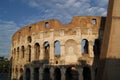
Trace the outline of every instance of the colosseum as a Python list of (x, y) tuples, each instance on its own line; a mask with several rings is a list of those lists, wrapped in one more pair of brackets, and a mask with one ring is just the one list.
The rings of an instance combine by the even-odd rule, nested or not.
[[(120, 41), (120, 32), (119, 34), (120, 28), (120, 0), (109, 0), (108, 15), (106, 20), (106, 17), (92, 16), (74, 16), (71, 21), (71, 22), (67, 24), (63, 24), (58, 20), (54, 19), (48, 20), (43, 21), (28, 25), (19, 30), (14, 34), (12, 38), (11, 53), (12, 66), (11, 69), (11, 80), (119, 80), (120, 78), (120, 46), (119, 39)], [(104, 37), (103, 35), (104, 32)]]
[(98, 59), (100, 52), (100, 48), (102, 40), (103, 33), (106, 19), (105, 17), (91, 16), (74, 16), (69, 24), (63, 24), (58, 20), (55, 19), (47, 20), (28, 25), (19, 30), (13, 35), (12, 40), (11, 52), (12, 60), (12, 75), (11, 79), (22, 80), (94, 80), (95, 78), (95, 74), (97, 73)]

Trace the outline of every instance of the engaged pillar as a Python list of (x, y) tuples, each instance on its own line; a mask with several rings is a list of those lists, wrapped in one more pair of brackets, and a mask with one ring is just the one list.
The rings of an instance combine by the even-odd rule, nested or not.
[(61, 69), (61, 74), (62, 72), (61, 76), (61, 80), (65, 80), (65, 72), (66, 70), (63, 66)]
[(79, 80), (83, 80), (83, 68), (81, 66), (78, 70), (79, 76)]

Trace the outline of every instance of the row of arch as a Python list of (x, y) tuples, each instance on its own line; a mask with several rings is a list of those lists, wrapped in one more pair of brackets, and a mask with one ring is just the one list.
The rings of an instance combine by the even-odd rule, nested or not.
[[(83, 67), (83, 71), (82, 74), (80, 74), (78, 70), (74, 67), (69, 67), (67, 68), (66, 69), (65, 74), (63, 73), (62, 72), (60, 68), (55, 68), (53, 72), (53, 73), (51, 73), (50, 68), (44, 68), (43, 73), (42, 71), (42, 75), (41, 73), (40, 75), (39, 68), (34, 68), (33, 73), (34, 73), (33, 76), (33, 80), (42, 80), (40, 79), (45, 80), (62, 80), (62, 75), (66, 76), (65, 77), (65, 80), (78, 80), (82, 78), (78, 75), (81, 75), (82, 76), (83, 80), (91, 80), (91, 71), (89, 67)], [(25, 80), (30, 80), (31, 78), (31, 72), (30, 68), (26, 68), (25, 75)], [(50, 75), (52, 74), (52, 76)], [(41, 77), (43, 78), (40, 78)]]
[[(25, 48), (24, 46), (21, 46), (21, 52), (19, 47), (17, 47), (17, 50), (15, 47), (12, 53), (14, 59), (15, 58), (19, 59), (19, 57), (24, 58), (27, 53), (28, 57), (28, 60), (30, 63), (31, 59), (31, 49), (32, 51), (31, 47), (32, 49), (31, 45), (28, 45), (26, 49)], [(49, 58), (50, 45), (48, 41), (47, 41), (45, 42), (44, 42), (43, 46), (45, 55), (44, 58), (47, 59)], [(35, 54), (34, 58), (35, 60), (39, 60), (40, 52), (40, 44), (39, 43), (35, 43), (34, 48), (34, 52)], [(60, 56), (60, 40), (59, 42), (58, 40), (54, 42), (54, 51), (55, 49), (54, 53), (55, 51), (55, 56)], [(20, 55), (21, 53), (21, 57)], [(25, 53), (26, 53), (26, 54), (25, 55)]]
[[(12, 74), (16, 80), (18, 77), (21, 79), (19, 80), (23, 80), (23, 70), (24, 72), (23, 68), (21, 68), (15, 67), (17, 68), (12, 68)], [(20, 78), (19, 76), (20, 75)]]
[[(17, 50), (15, 47), (14, 49), (12, 53), (13, 53), (13, 57), (19, 59), (19, 58), (21, 54), (21, 58), (22, 58), (26, 57), (24, 56), (27, 55), (28, 60), (26, 60), (30, 62), (31, 60), (31, 54), (32, 56), (31, 51), (32, 50), (31, 47), (32, 49), (31, 45), (28, 45), (26, 50), (24, 46), (21, 46), (21, 50), (20, 52), (20, 47), (17, 47)], [(50, 51), (50, 47), (51, 47), (48, 41), (46, 41), (45, 43), (44, 41), (43, 47), (44, 55), (44, 59), (48, 59), (50, 56), (49, 57)], [(89, 54), (89, 41), (87, 39), (83, 39), (81, 43), (82, 47), (82, 50), (81, 48), (82, 53), (87, 54)], [(39, 43), (35, 43), (34, 46), (34, 55), (35, 53), (34, 58), (35, 60), (39, 60), (40, 55), (41, 51), (40, 44)], [(54, 52), (55, 56), (60, 56), (61, 54), (61, 48), (60, 50), (61, 46), (60, 40), (59, 42), (58, 40), (54, 42)], [(95, 55), (99, 52), (100, 46), (99, 40), (97, 38), (94, 42), (93, 40), (93, 50), (95, 54)]]

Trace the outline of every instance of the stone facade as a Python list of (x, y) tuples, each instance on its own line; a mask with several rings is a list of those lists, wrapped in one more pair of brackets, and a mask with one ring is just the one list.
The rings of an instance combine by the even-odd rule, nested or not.
[(96, 80), (120, 80), (120, 42), (119, 44), (120, 38), (120, 0), (109, 0), (108, 14), (107, 15), (106, 24), (104, 33), (103, 42), (101, 48), (100, 63), (99, 69), (98, 72), (99, 72)]
[(24, 80), (69, 80), (94, 80), (95, 78), (95, 74), (97, 71), (97, 66), (98, 66), (97, 62), (100, 52), (100, 48), (102, 40), (106, 18), (105, 17), (91, 16), (76, 16), (75, 15), (69, 24), (63, 24), (58, 20), (54, 19), (50, 20), (47, 20), (26, 26), (19, 30), (13, 35), (12, 40), (11, 50), (12, 66), (12, 74), (11, 79)]

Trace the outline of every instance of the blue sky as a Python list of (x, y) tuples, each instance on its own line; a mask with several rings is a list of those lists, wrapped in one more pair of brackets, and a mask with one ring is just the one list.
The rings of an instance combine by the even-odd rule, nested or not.
[(12, 35), (19, 29), (25, 26), (26, 25), (40, 21), (48, 19), (58, 19), (63, 23), (69, 23), (72, 17), (75, 16), (106, 16), (107, 12), (108, 2), (108, 0), (1, 0), (0, 3), (0, 56), (10, 57), (9, 56), (10, 51), (11, 39)]

